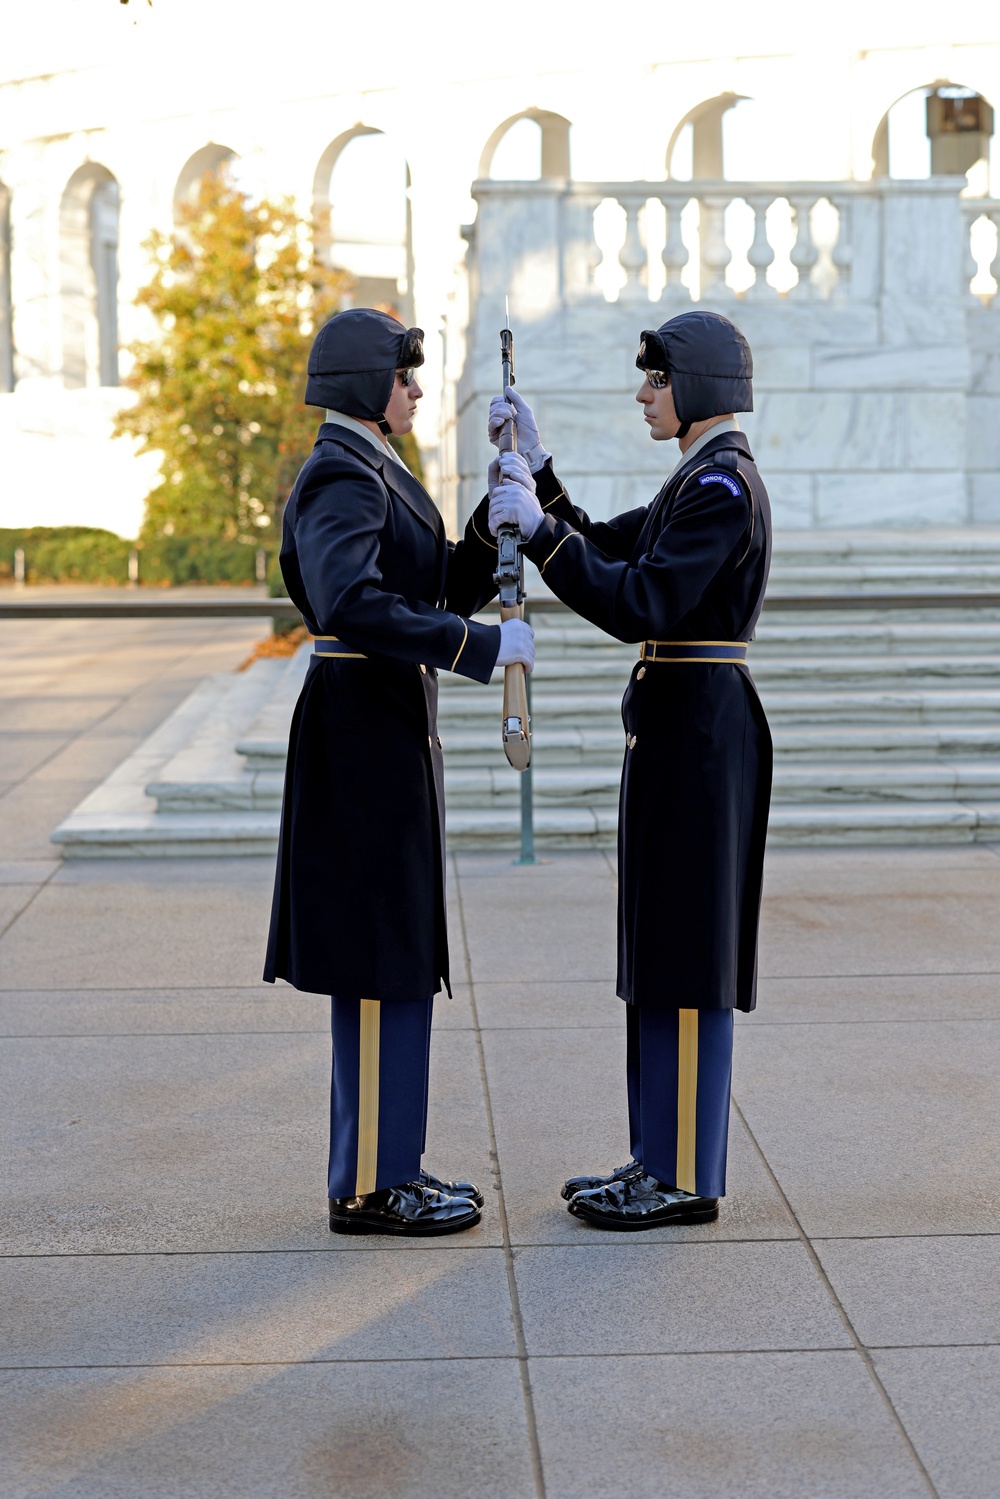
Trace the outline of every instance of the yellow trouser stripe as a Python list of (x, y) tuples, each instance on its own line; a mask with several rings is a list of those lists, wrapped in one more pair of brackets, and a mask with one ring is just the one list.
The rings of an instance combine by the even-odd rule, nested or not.
[(692, 1193), (696, 1192), (696, 1123), (698, 1056), (698, 1010), (681, 1008), (678, 1012), (678, 1072), (676, 1185), (680, 1190)]
[(360, 1196), (376, 1191), (378, 1145), (380, 1020), (380, 1001), (361, 998), (360, 1003), (359, 1065), (359, 1111), (356, 1195)]

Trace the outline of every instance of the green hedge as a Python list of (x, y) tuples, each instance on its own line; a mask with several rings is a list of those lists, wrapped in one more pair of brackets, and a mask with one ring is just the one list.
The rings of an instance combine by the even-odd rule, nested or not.
[[(135, 544), (110, 532), (94, 528), (68, 526), (0, 530), (0, 582), (13, 580), (15, 549), (24, 549), (27, 580), (34, 583), (82, 583), (122, 585), (128, 582), (128, 558)], [(196, 538), (163, 537), (139, 547), (139, 583), (156, 585), (204, 583), (243, 585), (255, 583), (256, 544)], [(269, 562), (275, 551), (268, 546)]]

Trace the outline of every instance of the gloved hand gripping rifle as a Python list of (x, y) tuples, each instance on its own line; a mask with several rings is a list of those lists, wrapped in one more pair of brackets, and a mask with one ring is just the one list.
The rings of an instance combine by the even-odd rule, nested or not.
[[(521, 662), (505, 666), (504, 679), (502, 734), (504, 751), (509, 763), (518, 771), (526, 771), (530, 758), (530, 727), (525, 670)], [(494, 581), (498, 586), (501, 621), (524, 617), (524, 575), (521, 533), (516, 525), (501, 525), (497, 534), (498, 558)], [(506, 326), (500, 331), (503, 393), (515, 382), (513, 338), (507, 315)], [(501, 432), (499, 452), (517, 451), (516, 425), (513, 416)]]

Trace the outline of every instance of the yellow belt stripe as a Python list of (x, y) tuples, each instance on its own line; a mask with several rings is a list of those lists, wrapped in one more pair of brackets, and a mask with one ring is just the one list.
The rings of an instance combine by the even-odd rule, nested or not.
[(678, 1012), (678, 1065), (676, 1185), (681, 1191), (696, 1193), (696, 1126), (698, 1051), (698, 1010), (681, 1008)]
[(360, 999), (359, 1057), (358, 1155), (357, 1162), (356, 1196), (361, 1196), (375, 1191), (377, 1175), (379, 1098), (380, 1004), (378, 1000)]

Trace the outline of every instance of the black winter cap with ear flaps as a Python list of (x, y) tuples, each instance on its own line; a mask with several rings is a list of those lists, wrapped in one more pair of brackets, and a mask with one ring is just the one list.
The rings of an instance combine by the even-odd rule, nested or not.
[(661, 370), (669, 374), (676, 414), (684, 425), (727, 413), (753, 410), (752, 382), (753, 362), (749, 343), (735, 324), (723, 316), (705, 310), (690, 310), (669, 320), (657, 330), (643, 330), (636, 365), (639, 369)]
[(306, 404), (340, 411), (353, 417), (376, 422), (385, 433), (390, 432), (384, 411), (391, 394), (396, 370), (417, 366), (424, 362), (422, 328), (407, 329), (396, 318), (375, 309), (353, 308), (336, 314), (318, 332), (310, 351), (305, 399)]

